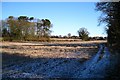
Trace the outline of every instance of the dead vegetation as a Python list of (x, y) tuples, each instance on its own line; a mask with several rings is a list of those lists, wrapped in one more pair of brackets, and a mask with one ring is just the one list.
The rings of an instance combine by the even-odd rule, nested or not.
[[(40, 76), (45, 77), (54, 76), (54, 78), (56, 74), (62, 74), (60, 73), (65, 71), (68, 73), (69, 68), (75, 71), (78, 69), (76, 68), (80, 68), (80, 65), (84, 62), (89, 59), (95, 54), (97, 53), (98, 49), (98, 44), (100, 43), (95, 42), (91, 43), (91, 42), (84, 43), (79, 42), (81, 43), (75, 42), (77, 43), (58, 43), (34, 42), (23, 42), (25, 43), (17, 42), (2, 42), (1, 48), (0, 49), (2, 52), (2, 61), (3, 77), (7, 76), (8, 77), (24, 77), (19, 75), (26, 75), (30, 78), (31, 77), (36, 77), (40, 78)], [(55, 74), (56, 70), (58, 73)], [(59, 72), (57, 71), (60, 70)], [(45, 76), (42, 75), (44, 74)], [(70, 71), (69, 73), (71, 73)], [(28, 75), (26, 74), (30, 74)], [(56, 75), (58, 76), (60, 75)]]
[(70, 44), (64, 44), (58, 43), (60, 44), (56, 43), (53, 44), (49, 43), (51, 44), (39, 43), (24, 43), (8, 42), (3, 42), (2, 45), (1, 51), (4, 52), (11, 54), (16, 54), (16, 53), (21, 55), (33, 57), (38, 57), (43, 58), (41, 57), (54, 58), (68, 58), (66, 57), (73, 58), (82, 57), (82, 54), (87, 57), (89, 57), (93, 55), (93, 54), (97, 52), (97, 45), (87, 44), (89, 45), (83, 44), (72, 44), (74, 43)]

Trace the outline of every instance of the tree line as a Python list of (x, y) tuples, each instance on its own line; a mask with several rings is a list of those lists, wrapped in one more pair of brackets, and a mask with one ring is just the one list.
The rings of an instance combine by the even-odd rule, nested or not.
[(48, 19), (35, 19), (34, 17), (20, 16), (18, 17), (10, 16), (5, 20), (3, 20), (1, 21), (2, 25), (2, 36), (4, 40), (10, 40), (8, 41), (19, 40), (21, 41), (26, 40), (49, 40), (49, 37), (52, 31), (50, 29), (52, 26), (52, 24), (50, 20)]
[(68, 33), (67, 36), (63, 36), (63, 38), (60, 34), (60, 36), (52, 36), (51, 33), (53, 31), (49, 30), (51, 29), (52, 26), (53, 28), (51, 21), (48, 19), (37, 19), (33, 17), (21, 16), (18, 17), (10, 16), (5, 20), (1, 20), (2, 25), (2, 29), (1, 33), (3, 38), (3, 40), (14, 41), (14, 40), (21, 41), (50, 41), (50, 38), (59, 38), (70, 39), (68, 38), (75, 39), (81, 39), (86, 41), (89, 40), (104, 40), (107, 38), (105, 37), (89, 37), (89, 33), (87, 29), (85, 27), (79, 28), (78, 32), (77, 30), (78, 36), (73, 35), (72, 37), (71, 33)]
[(101, 11), (102, 12), (102, 16), (100, 16), (99, 20), (99, 24), (104, 23), (106, 24), (106, 30), (108, 35), (107, 39), (108, 45), (111, 50), (112, 51), (116, 51), (120, 52), (120, 2), (99, 2), (97, 3), (96, 4), (96, 9), (97, 11)]
[(68, 33), (68, 36), (58, 37), (60, 36), (51, 36), (51, 32), (53, 32), (49, 29), (51, 29), (52, 26), (53, 28), (51, 21), (48, 19), (37, 19), (33, 17), (23, 16), (16, 17), (12, 16), (9, 16), (7, 19), (3, 20), (1, 20), (2, 28), (1, 35), (2, 33), (3, 40), (7, 40), (11, 41), (15, 40), (22, 41), (50, 41), (50, 38), (69, 38), (78, 39), (87, 40), (92, 39), (88, 37), (89, 33), (86, 28), (83, 28), (85, 27), (79, 29), (77, 32), (79, 36), (71, 36), (71, 33)]
[(57, 36), (58, 35), (54, 36), (55, 35), (51, 36), (50, 37), (50, 38), (54, 38), (65, 39), (79, 39), (86, 41), (85, 40), (87, 41), (92, 40), (106, 40), (108, 38), (106, 37), (98, 36), (92, 37), (88, 37), (87, 40), (86, 39), (84, 40), (84, 38), (82, 39), (81, 37), (77, 36), (74, 35), (69, 37), (67, 36), (59, 36), (61, 35)]

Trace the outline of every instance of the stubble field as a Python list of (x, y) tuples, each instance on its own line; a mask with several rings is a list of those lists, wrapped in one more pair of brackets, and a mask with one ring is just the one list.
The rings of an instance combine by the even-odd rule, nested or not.
[(88, 60), (96, 54), (98, 50), (98, 45), (101, 43), (107, 42), (105, 41), (88, 41), (86, 42), (48, 42), (2, 42), (0, 50), (2, 51), (2, 77), (5, 78), (9, 77), (12, 78), (65, 78), (77, 78), (74, 76), (78, 75), (77, 73), (79, 72), (82, 66), (82, 64)]

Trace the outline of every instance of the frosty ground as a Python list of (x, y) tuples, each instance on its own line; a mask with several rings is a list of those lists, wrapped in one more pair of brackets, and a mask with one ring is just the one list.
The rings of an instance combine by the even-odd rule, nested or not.
[[(107, 52), (104, 54), (102, 54), (103, 48), (104, 47), (99, 45), (102, 43), (105, 43), (105, 41), (92, 41), (87, 42), (67, 42), (63, 43), (58, 42), (54, 43), (36, 42), (2, 42), (2, 48), (0, 48), (2, 52), (2, 77), (5, 78), (104, 78), (106, 75), (106, 71), (110, 65), (109, 58), (110, 55), (107, 48), (105, 48), (103, 49)], [(99, 66), (103, 66), (102, 68)], [(102, 71), (102, 75), (101, 73)]]

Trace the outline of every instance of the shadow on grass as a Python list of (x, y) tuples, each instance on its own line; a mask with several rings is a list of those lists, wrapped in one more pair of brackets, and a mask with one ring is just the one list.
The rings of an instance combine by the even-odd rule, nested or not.
[[(12, 54), (3, 52), (2, 55), (2, 63), (3, 75), (2, 73), (3, 80), (5, 79), (3, 78), (13, 78), (13, 76), (16, 76), (17, 78), (47, 78), (51, 77), (50, 78), (54, 77), (63, 78), (69, 78), (74, 77), (73, 75), (77, 72), (81, 72), (79, 71), (81, 66), (86, 60), (86, 59), (82, 58), (84, 59), (74, 58), (34, 58), (27, 56), (21, 55), (18, 53), (16, 53)], [(114, 69), (111, 71), (109, 71), (109, 74), (107, 78), (109, 79), (110, 78), (114, 78), (118, 77), (117, 80), (120, 76), (120, 71), (117, 70), (120, 70), (119, 65), (120, 64), (116, 65), (115, 69)], [(33, 73), (32, 75), (27, 73)], [(17, 79), (19, 80), (21, 79)], [(12, 72), (13, 71), (15, 72)], [(28, 75), (25, 75), (26, 74)]]
[[(82, 59), (76, 58), (33, 58), (29, 56), (20, 55), (19, 53), (10, 54), (10, 53), (3, 52), (2, 55), (2, 68), (3, 72), (2, 77), (5, 78), (10, 78), (10, 76), (16, 76), (17, 74), (17, 78), (24, 78), (24, 76), (28, 78), (29, 78), (30, 75), (26, 75), (28, 76), (23, 75), (23, 73), (27, 74), (28, 73), (32, 73), (34, 74), (30, 76), (33, 77), (37, 77), (37, 78), (41, 77), (45, 77), (44, 78), (48, 76), (53, 77), (58, 77), (62, 78), (67, 77), (67, 78), (72, 77), (72, 75), (76, 72), (74, 71), (78, 71), (76, 70), (81, 67), (81, 64), (87, 60), (83, 58)], [(13, 71), (15, 72), (12, 72)], [(20, 72), (17, 72), (18, 71)], [(37, 75), (39, 76), (36, 76)]]
[(2, 52), (2, 68), (5, 69), (3, 68), (8, 67), (14, 65), (15, 63), (18, 64), (22, 62), (32, 60), (30, 59), (33, 59), (28, 56), (26, 56), (26, 57), (18, 53), (14, 54), (16, 53), (12, 54), (4, 52)]
[(60, 44), (61, 43), (57, 43), (53, 44), (55, 43), (50, 44), (46, 43), (47, 44), (44, 43), (40, 45), (34, 45), (34, 42), (33, 45), (22, 45), (25, 46), (62, 46), (71, 47), (75, 47), (79, 46), (84, 47), (89, 46), (87, 47), (92, 46), (94, 46), (99, 44), (97, 43), (96, 43), (93, 45), (93, 43), (86, 43), (88, 44), (84, 43), (77, 44), (79, 43), (68, 44), (64, 43)]

